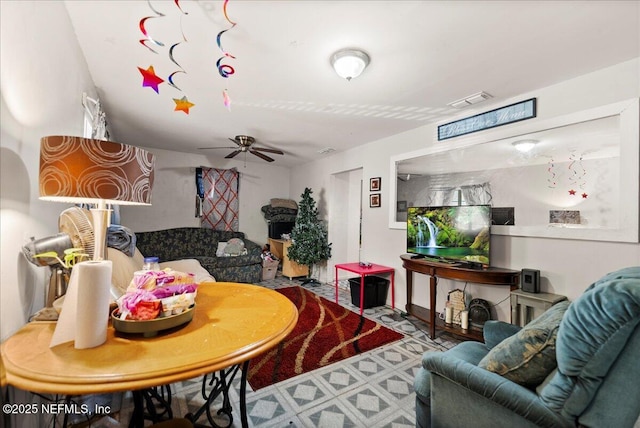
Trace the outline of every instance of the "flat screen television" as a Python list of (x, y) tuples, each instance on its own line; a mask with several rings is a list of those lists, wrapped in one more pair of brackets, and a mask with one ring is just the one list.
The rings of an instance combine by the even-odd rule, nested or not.
[(432, 207), (409, 207), (407, 211), (407, 221), (406, 248), (408, 253), (414, 254), (418, 257), (424, 257), (446, 261), (465, 263), (471, 265), (490, 266), (490, 243), (491, 205), (472, 205), (466, 206)]

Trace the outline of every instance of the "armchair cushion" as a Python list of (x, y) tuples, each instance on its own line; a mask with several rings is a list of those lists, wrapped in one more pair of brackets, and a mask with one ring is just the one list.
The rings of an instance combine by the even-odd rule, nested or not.
[(514, 335), (504, 340), (494, 347), (479, 363), (479, 367), (498, 374), (512, 381), (525, 386), (535, 386), (543, 382), (546, 377), (556, 368), (556, 338), (561, 320), (569, 305), (569, 301), (563, 301), (553, 306), (537, 318), (528, 324)]
[(541, 398), (550, 408), (568, 418), (575, 418), (583, 413), (588, 406), (593, 406), (592, 400), (606, 378), (610, 377), (614, 365), (620, 362), (623, 368), (620, 374), (624, 382), (617, 385), (617, 390), (624, 393), (619, 396), (615, 394), (608, 403), (612, 406), (619, 405), (630, 397), (632, 401), (637, 400), (640, 395), (640, 390), (637, 386), (637, 371), (627, 369), (627, 365), (622, 365), (620, 356), (625, 348), (632, 347), (628, 353), (633, 353), (633, 336), (638, 337), (637, 329), (640, 322), (640, 266), (620, 270), (607, 275), (590, 286), (572, 305), (566, 315), (558, 334), (558, 372), (542, 391)]

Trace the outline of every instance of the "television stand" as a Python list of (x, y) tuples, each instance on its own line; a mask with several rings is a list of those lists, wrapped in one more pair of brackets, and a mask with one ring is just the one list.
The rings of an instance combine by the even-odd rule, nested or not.
[[(449, 264), (444, 262), (425, 259), (412, 259), (412, 255), (402, 255), (401, 259), (406, 272), (406, 283), (407, 297), (406, 312), (429, 324), (429, 335), (433, 340), (436, 335), (436, 329), (446, 331), (452, 334), (472, 340), (483, 341), (482, 329), (472, 328), (465, 330), (454, 324), (445, 324), (437, 315), (436, 304), (437, 286), (438, 278), (470, 282), (483, 285), (509, 286), (510, 291), (518, 288), (521, 271), (493, 267), (481, 268), (470, 268), (461, 264)], [(413, 277), (414, 272), (430, 275), (430, 309), (425, 308), (412, 303)]]

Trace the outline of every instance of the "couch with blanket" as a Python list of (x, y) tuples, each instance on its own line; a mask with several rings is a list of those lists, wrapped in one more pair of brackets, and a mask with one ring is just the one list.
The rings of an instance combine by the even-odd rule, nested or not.
[(246, 239), (242, 232), (218, 231), (212, 229), (195, 227), (182, 227), (176, 228), (145, 232), (136, 232), (136, 246), (145, 257), (156, 256), (163, 262), (171, 260), (188, 259), (196, 259), (217, 281), (230, 282), (256, 283), (261, 281), (262, 267), (262, 247), (256, 243)]
[(484, 343), (464, 342), (443, 353), (430, 352), (423, 354), (422, 367), (417, 374), (414, 383), (416, 394), (416, 427), (457, 427), (601, 427), (632, 428), (640, 413), (640, 267), (630, 267), (609, 274), (592, 284), (575, 302), (560, 302), (522, 328), (499, 321), (488, 321), (484, 327)]
[[(144, 258), (142, 254), (136, 247), (131, 255), (115, 248), (109, 247), (107, 250), (107, 259), (112, 261), (112, 280), (111, 293), (113, 300), (116, 300), (126, 292), (130, 284), (135, 272), (140, 270), (144, 262)], [(181, 272), (193, 274), (195, 282), (199, 284), (205, 281), (215, 281), (208, 271), (204, 269), (198, 261), (194, 259), (181, 259), (179, 260), (171, 260), (160, 263), (160, 269), (170, 269)]]

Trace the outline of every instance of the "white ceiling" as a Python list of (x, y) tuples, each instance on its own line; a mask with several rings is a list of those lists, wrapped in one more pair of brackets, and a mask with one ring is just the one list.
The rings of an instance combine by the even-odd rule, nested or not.
[[(261, 146), (284, 150), (285, 156), (273, 155), (276, 165), (290, 166), (327, 156), (318, 152), (328, 147), (341, 151), (462, 113), (446, 104), (483, 90), (499, 101), (640, 56), (640, 1), (335, 1), (259, 1), (229, 0), (227, 7), (228, 17), (238, 24), (221, 36), (222, 47), (236, 58), (223, 61), (237, 70), (227, 80), (219, 75), (215, 63), (223, 55), (216, 42), (217, 33), (232, 26), (223, 16), (222, 1), (179, 1), (183, 14), (174, 1), (118, 1), (70, 0), (65, 3), (95, 83), (115, 142), (224, 157), (231, 149), (201, 151), (201, 147), (230, 147), (229, 138), (243, 133), (255, 137)], [(369, 54), (372, 62), (360, 77), (349, 82), (336, 76), (328, 61), (332, 53), (346, 47), (359, 47)], [(162, 79), (181, 69), (170, 60), (169, 47), (182, 40), (173, 50), (173, 57), (186, 73), (175, 74), (173, 80), (180, 90), (162, 82), (158, 94), (143, 85), (139, 69), (152, 66)], [(145, 21), (149, 36), (166, 44), (153, 53), (138, 42), (144, 37), (139, 27), (141, 18), (156, 16), (152, 8), (166, 15)], [(174, 99), (186, 96), (194, 105), (188, 115), (175, 109)], [(222, 93), (226, 89), (232, 103), (229, 109), (224, 106)], [(265, 162), (249, 154), (246, 161)]]

